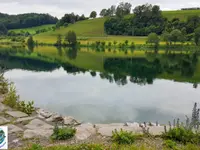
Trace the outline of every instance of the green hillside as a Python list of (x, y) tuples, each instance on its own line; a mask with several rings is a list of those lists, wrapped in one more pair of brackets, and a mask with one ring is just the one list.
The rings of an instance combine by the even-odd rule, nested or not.
[(46, 25), (38, 26), (29, 28), (17, 29), (13, 29), (8, 31), (14, 31), (15, 33), (19, 33), (23, 31), (24, 32), (29, 32), (31, 34), (35, 34), (37, 30), (39, 30), (51, 28), (55, 25), (53, 24), (50, 24)]
[(200, 10), (176, 10), (174, 11), (163, 11), (163, 15), (167, 18), (169, 19), (167, 20), (172, 20), (174, 18), (178, 18), (182, 21), (186, 21), (189, 16), (198, 15), (200, 16)]
[[(75, 31), (77, 35), (80, 42), (84, 44), (89, 43), (87, 42), (92, 42), (100, 40), (101, 41), (112, 42), (115, 40), (118, 42), (123, 42), (126, 40), (133, 41), (137, 44), (145, 44), (146, 40), (146, 37), (140, 37), (120, 36), (109, 36), (104, 33), (104, 20), (105, 22), (106, 18), (95, 18), (97, 19), (93, 19), (76, 22), (75, 24), (72, 24), (67, 27), (61, 27), (61, 28), (54, 31), (51, 31), (37, 35), (34, 36), (34, 39), (41, 43), (47, 43), (51, 44), (56, 42), (57, 36), (59, 34), (63, 35), (63, 39), (64, 37), (64, 35), (70, 30), (71, 30)], [(163, 11), (163, 15), (169, 19), (169, 20), (175, 17), (180, 18), (180, 20), (186, 20), (189, 16), (194, 15), (200, 15), (200, 10), (179, 10), (177, 11)]]

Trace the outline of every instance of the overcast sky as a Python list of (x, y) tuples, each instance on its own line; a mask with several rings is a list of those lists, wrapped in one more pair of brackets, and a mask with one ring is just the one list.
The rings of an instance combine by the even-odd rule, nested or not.
[[(93, 10), (97, 11), (99, 15), (99, 11), (103, 8), (107, 8), (114, 4), (115, 5), (124, 0), (0, 0), (0, 12), (5, 13), (12, 14), (27, 13), (31, 12), (44, 13), (48, 13), (59, 18), (63, 16), (65, 13), (69, 13), (74, 12), (77, 14), (84, 14), (87, 16)], [(177, 9), (179, 9), (185, 7), (200, 7), (200, 1), (198, 0), (127, 0), (124, 2), (130, 2), (132, 5), (134, 7), (140, 4), (148, 3), (160, 5), (162, 10)]]

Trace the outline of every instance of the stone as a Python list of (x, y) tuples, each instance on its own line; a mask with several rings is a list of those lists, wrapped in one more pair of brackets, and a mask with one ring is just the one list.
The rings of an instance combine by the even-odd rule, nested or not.
[(65, 125), (69, 125), (72, 126), (70, 125), (74, 126), (82, 124), (81, 123), (73, 118), (74, 117), (69, 116), (67, 117), (62, 118), (64, 119), (64, 123)]
[(9, 123), (10, 121), (5, 118), (4, 118), (0, 116), (0, 125), (3, 125)]
[(138, 127), (139, 129), (140, 125), (140, 124), (136, 122), (132, 123), (127, 123), (129, 122), (125, 123), (125, 126), (132, 127)]
[(62, 116), (58, 114), (54, 114), (49, 118), (45, 120), (48, 122), (63, 122), (64, 120)]
[(115, 126), (120, 126), (121, 127), (126, 126), (122, 123), (113, 123), (109, 124), (97, 124), (93, 125), (97, 128), (106, 127)]
[(24, 133), (23, 138), (27, 139), (36, 138), (44, 137), (45, 138), (49, 138), (53, 133), (53, 129), (45, 129), (37, 128), (39, 129), (31, 130), (33, 129), (28, 129), (24, 131)]
[(19, 118), (14, 122), (17, 123), (21, 123), (35, 119), (35, 117), (26, 117), (24, 118)]
[[(149, 128), (149, 132), (150, 134), (155, 136), (158, 135), (163, 135), (161, 134), (165, 132), (164, 127), (165, 126), (150, 126), (152, 127), (147, 127)], [(166, 127), (168, 132), (169, 129), (169, 126)]]
[(92, 136), (93, 135), (97, 134), (96, 133), (96, 130), (93, 125), (88, 123), (89, 124), (82, 124), (76, 127), (76, 132), (75, 136), (76, 140), (85, 140)]
[(6, 111), (6, 115), (7, 114), (15, 118), (19, 118), (28, 117), (28, 115), (22, 112), (18, 111)]
[(121, 129), (125, 131), (129, 131), (130, 133), (130, 131), (134, 133), (135, 134), (142, 134), (142, 128), (138, 127), (130, 127), (122, 125), (120, 126), (121, 125), (116, 126), (112, 125), (108, 126), (110, 125), (106, 125), (106, 126), (98, 128), (97, 131), (97, 132), (103, 136), (106, 136), (111, 137), (112, 135), (112, 131), (116, 131), (114, 130), (120, 131)]
[(15, 125), (9, 124), (7, 125), (8, 127), (8, 133), (11, 134), (12, 133), (23, 132), (23, 129)]
[(1, 103), (0, 104), (0, 112), (2, 112), (6, 110), (11, 110), (9, 107)]
[(30, 120), (29, 125), (28, 123), (25, 127), (29, 129), (35, 130), (42, 129), (48, 129), (46, 130), (50, 129), (53, 129), (54, 127), (53, 126), (46, 123), (47, 122), (42, 121), (39, 119), (35, 119), (31, 121)]
[(161, 125), (151, 122), (147, 125), (150, 126), (159, 126)]
[(38, 115), (39, 115), (47, 119), (48, 118), (49, 118), (54, 114), (50, 112), (43, 109), (38, 109), (37, 111)]

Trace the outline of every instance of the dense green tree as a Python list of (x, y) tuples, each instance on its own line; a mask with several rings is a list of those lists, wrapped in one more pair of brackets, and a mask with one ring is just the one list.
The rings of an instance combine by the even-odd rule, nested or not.
[(88, 19), (88, 17), (87, 19), (84, 15), (78, 16), (80, 15), (75, 15), (73, 12), (69, 14), (66, 14), (58, 21), (57, 26), (64, 26), (66, 24), (74, 24), (75, 22)]
[(34, 48), (34, 44), (35, 44), (32, 36), (29, 36), (28, 41), (27, 39), (27, 44), (28, 48), (32, 53)]
[(170, 41), (171, 34), (169, 32), (165, 31), (166, 32), (163, 32), (162, 36), (161, 34), (162, 40), (166, 42), (166, 45), (170, 45), (169, 44), (171, 45), (171, 39)]
[(154, 44), (155, 44), (155, 45), (159, 43), (160, 40), (157, 34), (155, 33), (151, 33), (148, 35), (147, 42), (147, 43)]
[(66, 34), (65, 38), (65, 42), (66, 41), (71, 45), (75, 45), (77, 43), (77, 39), (76, 34), (74, 31), (70, 31)]
[(180, 42), (185, 43), (187, 40), (187, 34), (186, 27), (183, 27), (181, 30), (182, 35), (180, 39)]
[(123, 8), (122, 10), (119, 4), (117, 11), (116, 12), (117, 17), (108, 18), (104, 23), (105, 31), (107, 34), (116, 35), (128, 35), (145, 36), (151, 33), (155, 33), (159, 35), (162, 34), (163, 30), (165, 29), (165, 25), (166, 19), (163, 17), (159, 6), (156, 5), (154, 6), (147, 4), (145, 5), (137, 6), (134, 10), (134, 17), (133, 15), (129, 17), (123, 17), (124, 13)]
[(57, 39), (56, 46), (62, 46), (62, 36), (59, 34), (58, 33)]
[(96, 18), (97, 14), (97, 12), (96, 11), (92, 11), (90, 15), (90, 18)]
[(199, 27), (195, 29), (194, 33), (194, 37), (195, 43), (196, 45), (200, 45), (200, 27)]
[(8, 31), (4, 24), (0, 23), (0, 35), (4, 35), (7, 34)]
[(110, 11), (108, 15), (110, 16), (114, 16), (116, 12), (116, 7), (117, 6), (113, 5), (110, 7)]
[(180, 30), (176, 29), (174, 30), (170, 33), (170, 40), (175, 43), (177, 42), (181, 42), (182, 34), (182, 32)]
[(0, 13), (0, 23), (3, 23), (7, 29), (12, 29), (25, 28), (37, 26), (48, 24), (55, 24), (58, 20), (57, 18), (52, 16), (48, 14), (44, 14), (30, 13), (15, 15), (11, 15)]
[(107, 9), (102, 9), (99, 15), (102, 17), (105, 17), (107, 14)]
[(196, 28), (199, 27), (200, 21), (200, 16), (196, 15), (188, 17), (187, 22), (187, 26), (186, 24), (187, 29), (187, 33), (193, 33)]
[(122, 16), (130, 14), (132, 5), (130, 3), (126, 2), (127, 3), (122, 2), (117, 6), (116, 11), (116, 16), (120, 17), (124, 17)]

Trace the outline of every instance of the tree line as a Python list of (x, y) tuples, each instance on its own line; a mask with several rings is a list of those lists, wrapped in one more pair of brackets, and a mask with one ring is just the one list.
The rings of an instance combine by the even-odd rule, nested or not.
[(52, 16), (48, 14), (44, 14), (30, 13), (15, 15), (11, 15), (0, 13), (0, 34), (6, 34), (8, 29), (16, 29), (32, 27), (37, 26), (48, 24), (55, 24), (58, 20), (57, 18)]
[(196, 15), (188, 17), (189, 18), (185, 21), (181, 21), (179, 18), (175, 18), (171, 20), (169, 20), (163, 16), (162, 11), (161, 11), (159, 6), (157, 5), (146, 4), (137, 6), (133, 10), (133, 15), (129, 15), (131, 12), (131, 3), (128, 4), (121, 2), (117, 8), (116, 8), (114, 16), (110, 17), (105, 21), (104, 26), (105, 32), (110, 35), (119, 35), (140, 36), (146, 36), (150, 34), (151, 33), (155, 33), (158, 35), (164, 34), (162, 33), (167, 32), (171, 33), (174, 30), (179, 30), (184, 34), (186, 35), (186, 40), (190, 40), (195, 37), (194, 36), (194, 32), (200, 25), (200, 16)]

